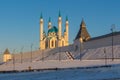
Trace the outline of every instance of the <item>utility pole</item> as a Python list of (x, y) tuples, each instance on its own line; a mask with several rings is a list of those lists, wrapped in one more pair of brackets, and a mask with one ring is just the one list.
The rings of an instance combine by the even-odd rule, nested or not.
[(114, 48), (113, 50), (114, 46), (114, 33), (115, 25), (114, 23), (111, 27), (112, 35), (112, 61), (114, 61)]
[(106, 48), (104, 48), (104, 52), (105, 58), (105, 65), (107, 65), (107, 57), (106, 52)]
[(44, 50), (42, 50), (42, 61), (44, 61)]
[(82, 58), (81, 54), (82, 50), (82, 43), (80, 42), (80, 62), (82, 60), (81, 57)]
[(32, 61), (32, 50), (33, 44), (31, 44), (31, 63)]
[(61, 47), (57, 48), (59, 49), (59, 62), (61, 59), (61, 54), (60, 52), (61, 50), (60, 51)]
[(14, 49), (13, 52), (13, 70), (15, 70), (15, 50), (17, 49)]
[(25, 47), (22, 47), (21, 50), (21, 64), (23, 61), (22, 62), (23, 57), (23, 48)]

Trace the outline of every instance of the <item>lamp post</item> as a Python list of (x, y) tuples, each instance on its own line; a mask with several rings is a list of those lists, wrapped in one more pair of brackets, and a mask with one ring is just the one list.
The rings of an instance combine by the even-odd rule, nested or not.
[(33, 44), (31, 44), (31, 63), (32, 61), (32, 50)]
[(80, 38), (80, 49), (79, 47), (80, 51), (80, 62), (82, 59), (82, 55), (81, 57), (82, 49), (82, 41), (83, 43), (82, 38)]
[(105, 58), (105, 65), (107, 65), (107, 57), (106, 52), (106, 48), (104, 48), (104, 52)]
[(114, 43), (114, 33), (115, 25), (114, 23), (111, 27), (112, 37), (112, 61), (114, 61), (114, 51), (113, 47)]
[(59, 62), (61, 59), (61, 55), (60, 51), (61, 51), (59, 46)]
[(42, 50), (42, 61), (44, 61), (44, 50)]
[(15, 70), (15, 50), (17, 49), (14, 49), (13, 52), (13, 70)]
[(23, 52), (22, 52), (24, 47), (22, 47), (21, 50), (21, 64), (23, 61), (22, 62), (23, 57)]

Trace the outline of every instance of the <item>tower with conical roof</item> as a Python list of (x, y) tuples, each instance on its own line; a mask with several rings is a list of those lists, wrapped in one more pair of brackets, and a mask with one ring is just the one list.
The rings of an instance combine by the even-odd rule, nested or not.
[(12, 56), (9, 51), (8, 48), (4, 51), (3, 56), (3, 62), (6, 62), (11, 60), (12, 58)]
[(86, 40), (90, 39), (90, 36), (86, 28), (86, 25), (83, 19), (82, 20), (80, 26), (80, 28), (75, 39), (76, 41), (76, 39), (80, 39), (80, 38), (84, 41), (88, 41)]

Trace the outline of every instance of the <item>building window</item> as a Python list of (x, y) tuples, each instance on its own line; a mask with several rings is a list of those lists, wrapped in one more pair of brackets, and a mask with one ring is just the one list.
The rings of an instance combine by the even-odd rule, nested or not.
[(55, 39), (55, 47), (57, 47), (57, 41)]
[(62, 41), (62, 46), (64, 46), (64, 41)]
[(52, 47), (54, 47), (54, 41), (52, 39)]

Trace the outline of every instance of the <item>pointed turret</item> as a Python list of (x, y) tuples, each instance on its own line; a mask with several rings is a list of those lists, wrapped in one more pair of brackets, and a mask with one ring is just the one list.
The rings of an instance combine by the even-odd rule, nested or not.
[(9, 49), (8, 51), (8, 47), (4, 52), (4, 54), (10, 54)]
[(12, 56), (9, 51), (8, 48), (4, 51), (3, 56), (3, 62), (6, 62), (11, 60), (12, 58)]
[(40, 18), (41, 19), (43, 19), (42, 12)]
[(77, 39), (81, 39), (80, 38), (84, 41), (88, 41), (86, 40), (90, 39), (90, 36), (86, 28), (86, 25), (83, 19), (82, 20), (80, 26), (79, 32), (78, 32), (76, 37), (75, 40)]
[(61, 17), (61, 14), (59, 9), (59, 17)]
[(66, 21), (68, 21), (68, 16), (66, 16)]
[(86, 25), (84, 21), (84, 19), (82, 19), (80, 27), (81, 26), (82, 27), (86, 27)]
[(66, 18), (65, 26), (66, 34), (66, 40), (65, 38), (66, 42), (66, 45), (68, 45), (69, 41), (69, 23), (67, 15)]
[(51, 29), (52, 25), (50, 16), (49, 18), (48, 25), (48, 29)]

